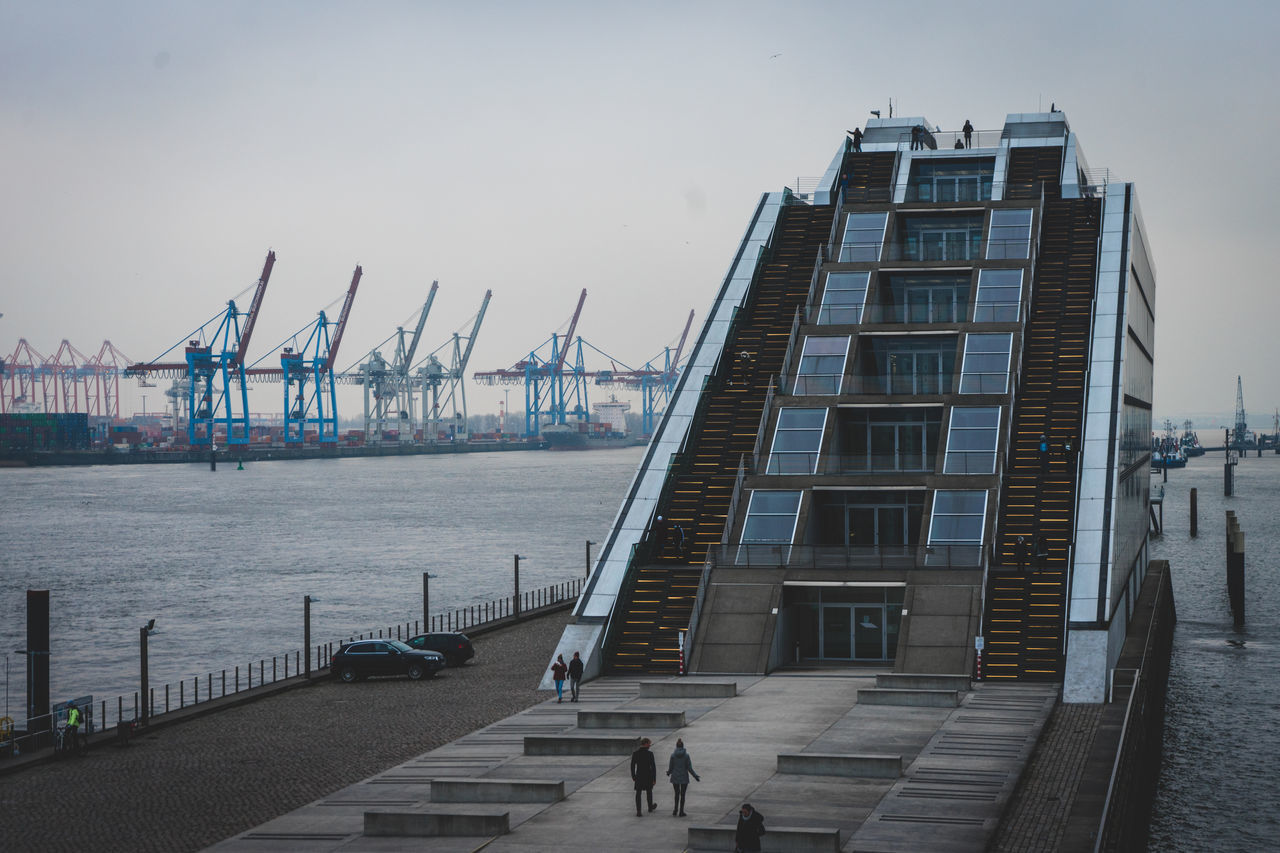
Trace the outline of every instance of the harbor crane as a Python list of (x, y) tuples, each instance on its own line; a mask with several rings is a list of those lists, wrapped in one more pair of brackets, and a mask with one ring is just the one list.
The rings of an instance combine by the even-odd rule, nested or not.
[(550, 426), (567, 422), (569, 400), (574, 402), (573, 414), (583, 419), (588, 418), (587, 376), (582, 363), (581, 340), (578, 346), (575, 361), (567, 376), (564, 367), (587, 293), (584, 287), (569, 322), (567, 333), (562, 337), (556, 333), (511, 367), (499, 370), (478, 372), (473, 376), (475, 380), (487, 385), (506, 384), (525, 384), (525, 436), (531, 438), (539, 434), (544, 413)]
[[(366, 355), (366, 360), (356, 370), (355, 381), (364, 386), (365, 438), (367, 442), (378, 442), (387, 433), (389, 421), (397, 424), (399, 440), (403, 442), (412, 440), (415, 422), (414, 404), (415, 400), (409, 372), (438, 288), (438, 281), (433, 281), (426, 300), (420, 311), (412, 336), (406, 346), (405, 329), (403, 325)], [(395, 339), (395, 351), (391, 363), (385, 359), (379, 349)]]
[[(254, 296), (247, 312), (240, 312), (234, 299), (227, 302), (227, 308), (185, 337), (184, 362), (162, 360), (183, 343), (179, 342), (151, 362), (130, 364), (125, 371), (125, 376), (187, 378), (188, 443), (192, 446), (214, 446), (215, 425), (221, 425), (227, 444), (240, 445), (249, 443), (248, 402), (244, 360), (275, 261), (275, 252), (269, 251), (260, 276), (254, 287)], [(215, 331), (206, 337), (205, 331), (216, 323)]]
[[(291, 337), (296, 345), (280, 348), (280, 368), (259, 368), (254, 366), (245, 371), (246, 378), (283, 382), (284, 440), (287, 445), (305, 442), (307, 426), (314, 426), (320, 443), (335, 443), (338, 437), (335, 373), (333, 367), (362, 276), (362, 267), (356, 265), (337, 323), (329, 321), (325, 309), (318, 312), (317, 319)], [(299, 347), (295, 343), (305, 335), (305, 340)]]
[(45, 358), (22, 338), (13, 355), (7, 360), (5, 369), (0, 371), (0, 412), (19, 411), (41, 411), (47, 413), (84, 413), (92, 417), (119, 418), (119, 376), (131, 361), (108, 340), (104, 342), (97, 355), (90, 357), (64, 339), (53, 357)]
[[(413, 374), (421, 389), (424, 424), (424, 440), (435, 442), (441, 433), (442, 422), (447, 410), (449, 417), (448, 440), (468, 438), (467, 407), (465, 393), (465, 372), (492, 295), (492, 290), (486, 290), (480, 308), (471, 322), (470, 333), (463, 335), (455, 331), (449, 340), (424, 358)], [(450, 363), (447, 369), (438, 357), (448, 347), (450, 352)]]

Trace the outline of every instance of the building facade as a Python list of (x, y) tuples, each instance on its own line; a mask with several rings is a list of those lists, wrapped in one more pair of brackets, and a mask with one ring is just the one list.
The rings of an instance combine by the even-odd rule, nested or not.
[(616, 672), (764, 673), (785, 665), (866, 665), (896, 670), (1063, 682), (1067, 701), (1102, 701), (1147, 562), (1155, 277), (1133, 185), (1090, 171), (1063, 112), (1009, 115), (1000, 130), (942, 135), (922, 117), (874, 119), (857, 145), (846, 140), (812, 194), (770, 193), (762, 197), (565, 637), (576, 648), (588, 648), (591, 669)]

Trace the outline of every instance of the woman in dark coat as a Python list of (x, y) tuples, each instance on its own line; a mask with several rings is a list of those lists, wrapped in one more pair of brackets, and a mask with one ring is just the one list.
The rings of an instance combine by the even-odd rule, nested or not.
[(667, 774), (674, 790), (673, 816), (685, 816), (685, 798), (690, 776), (700, 781), (700, 777), (693, 769), (690, 756), (686, 750), (682, 739), (677, 739), (676, 746), (669, 759)]
[(656, 761), (650, 750), (651, 741), (647, 738), (642, 738), (638, 749), (634, 751), (631, 757), (630, 770), (634, 784), (636, 812), (637, 816), (642, 816), (641, 800), (642, 792), (646, 795), (649, 812), (656, 810), (656, 804), (653, 797), (653, 787), (656, 782)]
[(755, 853), (761, 850), (761, 843), (760, 839), (765, 833), (764, 820), (762, 815), (749, 804), (745, 804), (741, 807), (735, 833), (735, 851), (742, 853)]

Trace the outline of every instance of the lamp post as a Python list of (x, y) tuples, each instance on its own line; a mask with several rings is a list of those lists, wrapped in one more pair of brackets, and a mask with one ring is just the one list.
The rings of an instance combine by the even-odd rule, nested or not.
[(518, 618), (520, 615), (520, 598), (519, 571), (520, 561), (525, 558), (517, 554), (514, 557), (514, 582), (513, 615)]
[(148, 655), (148, 637), (154, 633), (155, 619), (150, 619), (147, 624), (139, 628), (140, 646), (140, 676), (141, 686), (140, 703), (141, 707), (139, 713), (141, 722), (145, 724), (149, 716), (149, 678)]
[(586, 540), (585, 545), (585, 553), (586, 557), (585, 562), (585, 577), (589, 578), (591, 570), (591, 557), (590, 552), (591, 546), (598, 544), (590, 540)]

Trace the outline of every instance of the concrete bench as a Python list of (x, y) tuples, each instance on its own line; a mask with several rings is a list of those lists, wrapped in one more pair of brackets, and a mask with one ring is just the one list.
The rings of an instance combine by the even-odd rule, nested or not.
[(638, 738), (634, 736), (607, 736), (563, 734), (559, 735), (524, 736), (524, 756), (565, 756), (569, 755), (598, 756), (630, 755), (638, 746)]
[(736, 696), (736, 682), (711, 682), (683, 680), (639, 683), (639, 698), (723, 698)]
[(935, 689), (968, 691), (971, 687), (970, 677), (966, 675), (943, 674), (901, 673), (887, 673), (876, 675), (876, 687), (883, 688), (910, 689)]
[(431, 801), (442, 803), (553, 803), (565, 799), (564, 780), (551, 781), (481, 778), (461, 778), (437, 778), (431, 780)]
[[(766, 821), (766, 833), (761, 839), (763, 853), (840, 853), (839, 829), (834, 827), (773, 826)], [(690, 850), (731, 851), (735, 849), (736, 825), (713, 825), (689, 826), (687, 837), (687, 845)]]
[(962, 697), (962, 691), (952, 690), (874, 688), (857, 690), (857, 702), (864, 705), (924, 707), (958, 707)]
[(676, 729), (686, 726), (684, 711), (641, 711), (616, 710), (612, 711), (577, 711), (577, 726), (581, 729), (619, 728), (639, 730), (652, 729)]
[(902, 755), (872, 754), (789, 753), (777, 755), (777, 772), (800, 775), (818, 775), (860, 778), (895, 779), (902, 774)]
[(509, 832), (509, 811), (495, 811), (480, 813), (415, 812), (364, 812), (364, 835), (374, 837), (412, 837), (465, 836), (482, 837), (504, 835)]

